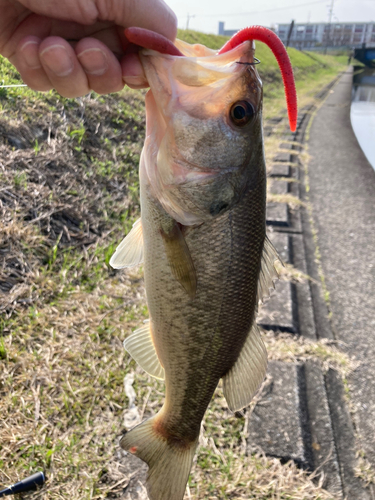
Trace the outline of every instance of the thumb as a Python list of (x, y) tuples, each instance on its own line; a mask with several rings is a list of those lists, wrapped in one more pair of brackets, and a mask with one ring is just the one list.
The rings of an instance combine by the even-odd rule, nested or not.
[(91, 25), (98, 21), (110, 21), (124, 28), (133, 26), (145, 28), (159, 33), (174, 41), (177, 31), (177, 19), (175, 15), (168, 5), (162, 0), (45, 0), (42, 2), (39, 0), (19, 0), (19, 2), (31, 11), (38, 14), (51, 18), (77, 22), (82, 25)]
[(116, 24), (123, 27), (142, 27), (161, 34), (174, 42), (177, 32), (177, 17), (167, 4), (162, 0), (97, 0), (96, 3), (99, 13), (100, 19), (108, 21), (112, 21)]

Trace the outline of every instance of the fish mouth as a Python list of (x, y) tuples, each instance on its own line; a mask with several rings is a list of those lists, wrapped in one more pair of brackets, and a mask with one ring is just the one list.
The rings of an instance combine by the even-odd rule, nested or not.
[[(194, 99), (199, 101), (207, 107), (209, 103), (210, 94), (220, 88), (229, 87), (237, 81), (240, 77), (251, 69), (258, 86), (262, 84), (254, 66), (259, 61), (254, 58), (255, 44), (251, 41), (246, 41), (234, 48), (222, 54), (215, 52), (210, 49), (204, 50), (180, 41), (176, 41), (176, 45), (182, 53), (186, 53), (185, 57), (168, 54), (162, 54), (150, 49), (142, 49), (139, 54), (149, 85), (157, 101), (158, 107), (165, 117), (172, 116), (176, 109), (183, 106), (189, 105), (189, 93), (194, 92)], [(213, 117), (216, 113), (212, 104), (206, 115)], [(197, 56), (191, 56), (194, 50), (199, 54), (204, 54)]]
[[(126, 37), (130, 42), (145, 48), (156, 50), (160, 53), (176, 56), (196, 57), (207, 56), (206, 60), (213, 55), (220, 56), (224, 54), (230, 54), (246, 42), (250, 42), (254, 50), (253, 40), (259, 40), (266, 44), (272, 51), (277, 60), (281, 73), (284, 85), (290, 127), (292, 132), (296, 131), (298, 109), (296, 92), (293, 71), (289, 57), (285, 48), (279, 37), (271, 30), (262, 26), (250, 26), (239, 31), (216, 53), (200, 44), (191, 45), (181, 41), (177, 41), (175, 45), (169, 40), (160, 34), (141, 28), (129, 28), (125, 30)], [(248, 65), (255, 64), (260, 61), (247, 62)]]

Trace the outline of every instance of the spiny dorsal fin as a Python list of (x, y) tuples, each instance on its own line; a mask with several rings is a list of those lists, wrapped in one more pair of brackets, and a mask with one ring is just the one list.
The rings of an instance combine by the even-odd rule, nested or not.
[(266, 374), (267, 364), (267, 352), (260, 333), (260, 329), (254, 320), (253, 325), (237, 360), (231, 369), (223, 378), (223, 390), (229, 409), (233, 411), (238, 411), (248, 405), (259, 388)]
[(150, 320), (146, 320), (145, 325), (133, 332), (124, 342), (124, 347), (138, 364), (150, 375), (155, 378), (163, 380), (164, 378), (164, 369), (160, 362), (153, 343)]
[(178, 223), (172, 219), (171, 219), (163, 225), (161, 233), (163, 238), (166, 253), (171, 269), (172, 273), (175, 278), (182, 286), (190, 297), (192, 300), (195, 296), (197, 284), (197, 277), (193, 261), (190, 252)]
[(270, 296), (270, 289), (275, 288), (274, 283), (279, 277), (278, 273), (275, 267), (275, 262), (278, 261), (283, 264), (275, 248), (272, 243), (266, 234), (261, 261), (261, 267), (258, 281), (257, 300), (256, 302), (257, 304)]
[(143, 236), (141, 219), (139, 218), (133, 225), (132, 229), (119, 245), (110, 260), (110, 264), (113, 268), (118, 269), (135, 266), (139, 264), (143, 261)]

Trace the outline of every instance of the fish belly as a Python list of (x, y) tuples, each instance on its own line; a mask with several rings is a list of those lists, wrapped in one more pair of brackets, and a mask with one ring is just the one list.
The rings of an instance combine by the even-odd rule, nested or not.
[(152, 196), (149, 187), (141, 185), (142, 220), (144, 244), (144, 271), (147, 299), (150, 315), (152, 335), (158, 356), (165, 371), (166, 397), (164, 406), (160, 414), (160, 423), (166, 435), (185, 441), (195, 441), (199, 433), (201, 421), (220, 378), (228, 372), (238, 358), (255, 317), (257, 286), (265, 235), (265, 176), (263, 167), (258, 183), (243, 196), (241, 201), (232, 210), (198, 226), (182, 227), (182, 231), (193, 261), (197, 277), (197, 287), (195, 297), (191, 298), (172, 274), (160, 229), (170, 217)]

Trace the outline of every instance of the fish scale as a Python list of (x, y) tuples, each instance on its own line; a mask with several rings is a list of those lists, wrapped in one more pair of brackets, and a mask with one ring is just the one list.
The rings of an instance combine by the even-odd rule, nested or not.
[[(223, 392), (231, 411), (236, 411), (249, 404), (265, 376), (268, 357), (255, 318), (259, 301), (268, 295), (276, 274), (273, 263), (279, 258), (266, 235), (266, 177), (262, 130), (262, 93), (261, 82), (254, 66), (254, 45), (247, 37), (252, 34), (266, 41), (277, 54), (287, 87), (293, 79), (287, 53), (274, 33), (261, 27), (253, 27), (238, 35), (217, 54), (179, 41), (177, 50), (158, 35), (138, 28), (126, 29), (126, 35), (130, 41), (146, 48), (139, 53), (151, 89), (146, 96), (146, 139), (140, 162), (141, 218), (118, 248), (110, 262), (113, 267), (121, 268), (139, 264), (143, 259), (146, 291), (150, 320), (124, 341), (124, 346), (137, 362), (151, 375), (165, 380), (165, 401), (159, 413), (123, 435), (120, 445), (149, 464), (147, 487), (150, 500), (182, 500), (199, 437), (202, 419), (220, 379), (223, 379)], [(290, 122), (293, 128), (296, 118), (296, 98), (294, 87), (286, 89)]]
[[(156, 350), (166, 373), (166, 380), (173, 380), (173, 384), (166, 384), (166, 400), (163, 413), (163, 425), (170, 435), (185, 440), (195, 441), (199, 435), (200, 423), (219, 380), (231, 367), (237, 358), (252, 324), (255, 308), (255, 302), (265, 231), (265, 204), (266, 182), (264, 159), (258, 165), (259, 173), (257, 186), (248, 192), (240, 204), (218, 218), (197, 228), (187, 228), (185, 238), (193, 259), (198, 277), (198, 285), (195, 299), (191, 301), (182, 287), (177, 287), (166, 258), (155, 262), (155, 256), (163, 255), (163, 241), (158, 230), (160, 218), (169, 217), (157, 201), (142, 192), (142, 220), (144, 235), (144, 269), (146, 290), (154, 290), (147, 298)], [(210, 357), (210, 350), (215, 348), (218, 343), (222, 345), (214, 357)], [(202, 386), (204, 377), (206, 383)]]

